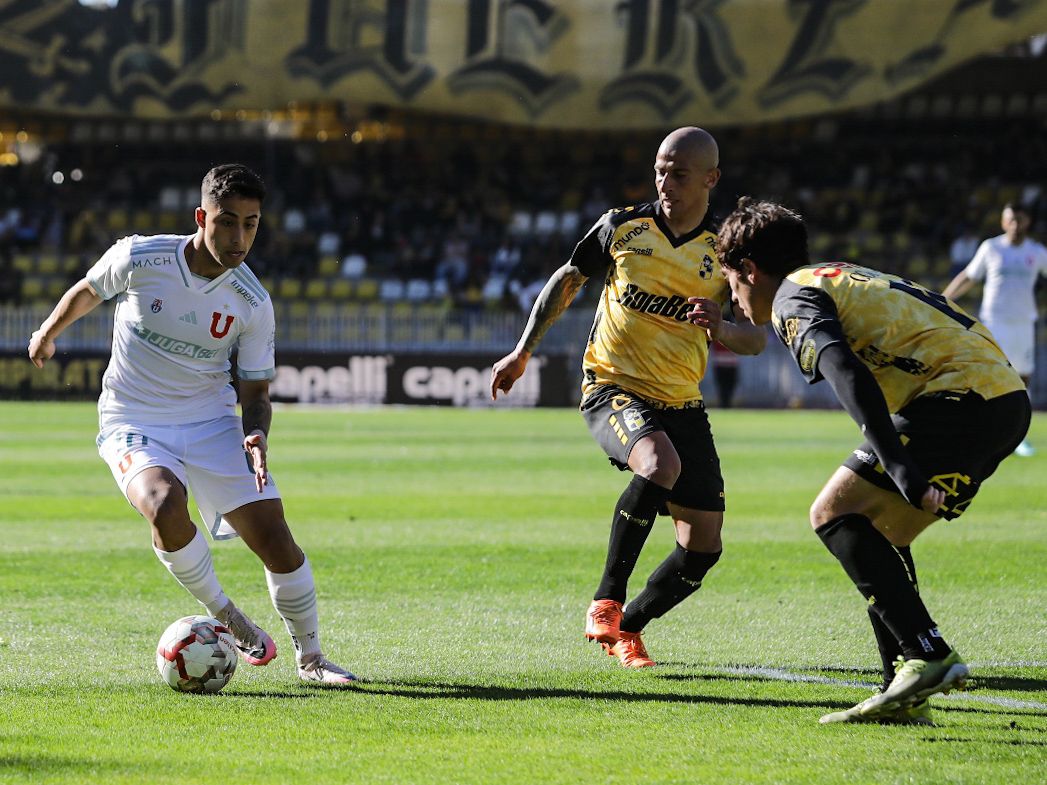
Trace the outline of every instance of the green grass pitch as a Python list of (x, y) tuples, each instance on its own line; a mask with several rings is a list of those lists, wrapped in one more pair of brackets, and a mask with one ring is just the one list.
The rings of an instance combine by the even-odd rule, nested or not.
[[(1031, 435), (1040, 455), (1007, 459), (961, 520), (934, 525), (914, 546), (923, 595), (946, 636), (974, 667), (976, 689), (932, 700), (939, 727), (818, 726), (818, 716), (866, 698), (879, 664), (861, 598), (810, 530), (806, 512), (819, 487), (859, 439), (855, 425), (840, 412), (710, 412), (728, 486), (724, 557), (696, 596), (649, 628), (645, 637), (659, 668), (629, 673), (582, 638), (583, 615), (600, 573), (612, 507), (627, 478), (608, 465), (575, 411), (469, 411), (444, 409), (278, 410), (271, 442), (271, 463), (294, 530), (316, 573), (326, 651), (370, 681), (349, 692), (315, 690), (295, 683), (290, 642), (267, 599), (261, 566), (239, 541), (215, 545), (215, 565), (228, 593), (277, 639), (281, 655), (266, 668), (241, 667), (219, 696), (177, 695), (159, 681), (154, 664), (155, 641), (172, 619), (201, 610), (155, 561), (146, 524), (125, 504), (94, 448), (95, 414), (91, 404), (1, 404), (0, 416), (0, 783), (146, 783), (177, 780), (270, 783), (910, 783), (1042, 782), (1047, 735), (1047, 417), (1037, 414)], [(660, 518), (638, 566), (633, 594), (672, 545), (671, 525)]]

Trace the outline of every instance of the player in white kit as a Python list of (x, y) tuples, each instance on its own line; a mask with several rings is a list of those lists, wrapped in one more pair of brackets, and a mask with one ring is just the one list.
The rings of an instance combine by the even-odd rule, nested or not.
[[(983, 241), (965, 269), (958, 273), (942, 293), (955, 301), (969, 291), (976, 281), (985, 283), (978, 318), (987, 326), (1013, 366), (1028, 387), (1034, 369), (1035, 331), (1038, 315), (1035, 292), (1038, 276), (1047, 276), (1047, 248), (1027, 236), (1031, 216), (1023, 205), (1009, 203), (1002, 210), (1001, 225), (1005, 233)], [(1015, 454), (1028, 457), (1036, 451), (1026, 439), (1015, 449)]]
[[(65, 295), (29, 341), (28, 356), (39, 368), (56, 353), (55, 340), (68, 326), (106, 300), (116, 298), (112, 352), (99, 399), (99, 452), (131, 505), (150, 522), (155, 554), (182, 586), (232, 631), (243, 659), (253, 665), (265, 665), (276, 656), (276, 644), (226, 596), (215, 575), (209, 545), (193, 523), (188, 510), (187, 491), (192, 490), (204, 522), (215, 540), (239, 536), (263, 562), (270, 598), (288, 628), (296, 649), (298, 677), (305, 682), (345, 686), (357, 677), (326, 659), (321, 651), (315, 588), (309, 562), (294, 540), (285, 519), (280, 495), (267, 469), (267, 441), (272, 415), (268, 384), (274, 375), (274, 312), (268, 294), (244, 261), (255, 239), (265, 195), (264, 182), (240, 163), (216, 166), (204, 177), (195, 235), (131, 236), (117, 241)], [(231, 353), (236, 348), (242, 417), (236, 417), (236, 392), (231, 383)]]

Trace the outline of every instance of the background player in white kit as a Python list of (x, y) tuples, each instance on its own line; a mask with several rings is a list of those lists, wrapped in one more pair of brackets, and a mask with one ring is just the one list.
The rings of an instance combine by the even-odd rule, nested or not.
[[(1028, 387), (1034, 368), (1036, 323), (1038, 314), (1034, 290), (1039, 276), (1047, 276), (1047, 248), (1027, 236), (1031, 216), (1023, 205), (1008, 203), (1003, 207), (1001, 218), (1003, 234), (983, 241), (965, 269), (958, 273), (942, 294), (955, 301), (969, 291), (975, 282), (985, 282), (978, 318), (987, 326), (1013, 366)], [(1035, 451), (1026, 439), (1014, 451), (1021, 456), (1031, 456)]]
[[(264, 182), (240, 163), (216, 166), (204, 177), (195, 235), (133, 236), (119, 240), (63, 297), (32, 337), (27, 351), (38, 368), (56, 353), (55, 340), (65, 328), (106, 300), (116, 297), (112, 354), (99, 397), (99, 451), (130, 504), (151, 523), (154, 552), (179, 583), (232, 631), (244, 660), (253, 665), (265, 665), (277, 655), (274, 641), (227, 598), (214, 573), (209, 546), (193, 523), (188, 510), (187, 489), (192, 489), (205, 524), (216, 539), (240, 536), (263, 563), (271, 600), (295, 642), (298, 675), (303, 681), (334, 685), (351, 684), (356, 677), (324, 658), (320, 646), (315, 588), (309, 562), (290, 534), (278, 491), (267, 470), (267, 438), (272, 416), (268, 384), (274, 373), (274, 317), (271, 299), (244, 261), (255, 239), (265, 195)], [(236, 418), (236, 394), (230, 382), (230, 353), (236, 347), (242, 418)]]

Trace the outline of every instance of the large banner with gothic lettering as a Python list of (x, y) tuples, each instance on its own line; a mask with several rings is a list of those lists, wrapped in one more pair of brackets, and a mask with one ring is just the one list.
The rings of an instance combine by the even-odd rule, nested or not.
[(502, 121), (566, 128), (637, 128), (696, 123), (712, 126), (823, 112), (866, 104), (903, 92), (967, 59), (1047, 30), (1047, 0), (107, 0), (3, 0), (0, 4), (0, 105), (79, 114), (129, 114), (149, 118), (208, 113), (215, 109), (280, 109), (289, 103), (333, 100), (406, 106)]

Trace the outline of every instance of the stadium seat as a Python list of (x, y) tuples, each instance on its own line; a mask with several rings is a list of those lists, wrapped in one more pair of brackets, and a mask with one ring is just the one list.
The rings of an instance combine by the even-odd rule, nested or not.
[(426, 300), (430, 298), (432, 294), (432, 283), (427, 279), (416, 278), (408, 281), (405, 292), (406, 299), (413, 302), (418, 302)]
[(374, 279), (363, 278), (356, 282), (355, 289), (355, 298), (362, 301), (370, 301), (375, 299), (378, 295), (378, 282)]
[(336, 278), (331, 282), (328, 296), (334, 300), (348, 300), (352, 295), (352, 282), (348, 280), (340, 278)]
[(60, 259), (59, 270), (62, 274), (69, 275), (82, 269), (86, 269), (86, 264), (82, 262), (80, 257), (75, 254), (65, 254)]
[(277, 296), (286, 300), (293, 300), (297, 298), (301, 295), (302, 286), (301, 281), (295, 278), (282, 278), (277, 285)]
[(506, 279), (501, 276), (491, 276), (485, 283), (483, 290), (483, 298), (488, 301), (495, 302), (501, 300), (505, 291)]
[(187, 216), (181, 211), (176, 212), (165, 210), (158, 213), (157, 218), (157, 229), (162, 233), (176, 233), (187, 221), (191, 221), (191, 216)]
[(356, 253), (352, 253), (343, 258), (341, 265), (341, 274), (347, 278), (354, 279), (362, 277), (366, 271), (367, 264), (366, 259), (363, 255)]
[(65, 293), (69, 289), (69, 284), (61, 278), (57, 277), (46, 279), (45, 288), (45, 298), (52, 302), (57, 302)]
[(49, 253), (42, 253), (37, 257), (36, 264), (36, 272), (43, 275), (53, 275), (59, 272), (59, 258), (57, 254), (48, 252)]
[(304, 291), (304, 297), (309, 300), (318, 300), (327, 296), (328, 292), (328, 281), (323, 278), (312, 278), (306, 283)]
[(578, 233), (580, 222), (580, 214), (576, 211), (566, 211), (561, 214), (559, 229), (560, 233), (565, 236), (572, 237)]
[(534, 232), (541, 236), (548, 236), (556, 232), (558, 227), (558, 216), (552, 211), (541, 211), (535, 216), (534, 223)]
[(22, 281), (21, 292), (21, 298), (25, 301), (35, 301), (44, 299), (45, 295), (45, 279), (40, 276), (32, 275), (34, 276), (25, 276)]
[(23, 273), (36, 273), (36, 261), (35, 256), (28, 254), (15, 254), (12, 260), (12, 266), (17, 270)]
[(520, 236), (532, 232), (533, 220), (531, 213), (522, 210), (518, 210), (513, 213), (508, 230), (509, 234), (515, 236)]
[(340, 262), (336, 256), (325, 256), (320, 259), (317, 270), (318, 274), (325, 277), (333, 277), (339, 273)]
[(405, 287), (403, 282), (398, 279), (385, 279), (381, 281), (379, 289), (379, 298), (384, 301), (388, 302), (403, 299), (405, 295)]
[(127, 231), (129, 225), (130, 219), (126, 210), (119, 208), (112, 208), (106, 214), (106, 227), (111, 231), (115, 233)]

